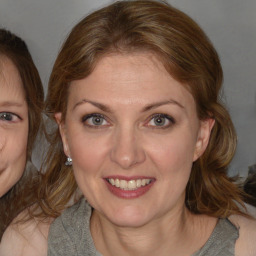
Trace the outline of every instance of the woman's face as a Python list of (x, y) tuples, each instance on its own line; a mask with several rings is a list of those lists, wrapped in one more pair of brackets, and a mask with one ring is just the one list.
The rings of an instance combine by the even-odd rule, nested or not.
[(173, 79), (164, 68), (159, 60), (152, 54), (140, 53), (142, 54), (114, 55), (104, 57), (98, 63), (92, 74), (85, 79), (74, 81), (71, 84), (65, 123), (60, 123), (61, 113), (56, 114), (56, 118), (59, 123), (64, 145), (65, 153), (72, 157), (74, 173), (78, 184), (84, 195), (99, 215), (120, 226), (140, 226), (164, 216), (170, 216), (184, 207), (185, 189), (190, 175), (192, 164), (203, 152), (207, 145), (212, 123), (211, 119), (200, 123), (197, 116), (195, 103), (193, 97), (182, 84)]
[(26, 162), (26, 154), (28, 135), (28, 107), (25, 98), (25, 94), (19, 73), (12, 61), (7, 58), (2, 56), (0, 60), (0, 133), (0, 197), (2, 196), (19, 180), (23, 173)]

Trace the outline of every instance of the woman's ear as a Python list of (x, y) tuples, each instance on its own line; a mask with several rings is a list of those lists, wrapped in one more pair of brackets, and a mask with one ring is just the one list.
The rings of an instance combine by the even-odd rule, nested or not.
[(195, 149), (193, 161), (195, 161), (203, 154), (206, 149), (210, 139), (211, 131), (215, 123), (215, 120), (212, 118), (208, 118), (208, 119), (200, 121), (200, 126), (197, 138), (196, 147)]
[(57, 124), (58, 124), (61, 137), (62, 138), (63, 148), (65, 155), (70, 157), (70, 151), (68, 146), (68, 142), (66, 132), (66, 128), (64, 123), (62, 119), (62, 113), (60, 112), (56, 113), (55, 112), (55, 116), (54, 114)]

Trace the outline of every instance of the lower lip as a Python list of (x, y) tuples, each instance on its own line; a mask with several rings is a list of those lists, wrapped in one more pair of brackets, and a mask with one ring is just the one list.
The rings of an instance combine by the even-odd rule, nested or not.
[(143, 195), (150, 190), (154, 183), (154, 180), (149, 184), (145, 186), (138, 188), (134, 190), (124, 190), (116, 187), (112, 185), (106, 180), (105, 181), (105, 182), (110, 192), (116, 196), (120, 198), (130, 199), (134, 199), (139, 197)]

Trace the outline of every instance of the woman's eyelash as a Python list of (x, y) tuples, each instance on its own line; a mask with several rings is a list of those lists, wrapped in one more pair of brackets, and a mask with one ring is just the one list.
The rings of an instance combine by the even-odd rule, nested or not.
[(16, 114), (9, 112), (0, 112), (0, 120), (2, 120), (8, 122), (15, 122), (19, 120), (22, 120), (21, 117)]
[(156, 128), (167, 128), (176, 123), (175, 119), (171, 116), (167, 114), (162, 114), (158, 113), (160, 114), (155, 114), (151, 115), (149, 119), (148, 126)]
[[(154, 114), (149, 117), (147, 123), (146, 121), (146, 126), (150, 127), (151, 128), (161, 128), (163, 129), (168, 128), (176, 123), (175, 119), (171, 116), (167, 114), (157, 113), (159, 114)], [(110, 125), (107, 118), (103, 115), (98, 113), (91, 113), (93, 114), (88, 114), (82, 117), (81, 121), (85, 126), (93, 128), (103, 128)]]
[(154, 117), (162, 117), (167, 119), (173, 123), (175, 123), (175, 119), (171, 116), (167, 114), (154, 114)]
[(83, 116), (81, 122), (90, 127), (95, 127), (95, 128), (107, 125), (107, 122), (105, 116), (101, 114), (95, 113), (91, 114), (90, 114)]
[(88, 114), (84, 116), (83, 116), (81, 121), (84, 122), (90, 118), (93, 117), (103, 117), (104, 119), (104, 116), (100, 114), (97, 113), (93, 114), (95, 113), (91, 114)]

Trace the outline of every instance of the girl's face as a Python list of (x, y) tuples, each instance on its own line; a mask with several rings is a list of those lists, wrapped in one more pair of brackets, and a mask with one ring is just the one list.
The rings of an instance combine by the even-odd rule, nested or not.
[(1, 56), (0, 63), (0, 198), (19, 180), (23, 173), (25, 167), (28, 135), (28, 107), (25, 98), (25, 94), (22, 82), (19, 73), (17, 69), (10, 59)]
[(61, 113), (56, 113), (56, 118), (59, 123), (64, 146), (65, 153), (73, 159), (74, 174), (78, 184), (84, 195), (94, 209), (94, 213), (117, 225), (134, 227), (143, 225), (154, 220), (181, 210), (184, 206), (185, 190), (190, 174), (193, 162), (203, 153), (207, 145), (213, 121), (209, 120), (203, 122), (198, 119), (194, 99), (185, 87), (170, 76), (156, 57), (152, 54), (140, 53), (142, 54), (114, 55), (104, 57), (100, 60), (92, 74), (84, 79), (71, 82), (65, 123), (61, 123)]

